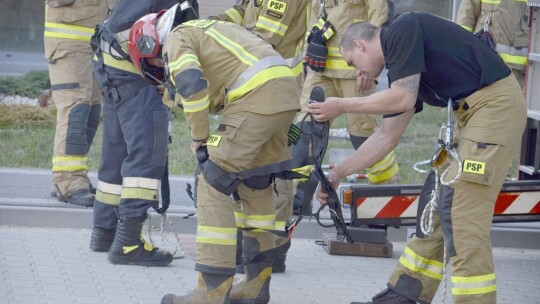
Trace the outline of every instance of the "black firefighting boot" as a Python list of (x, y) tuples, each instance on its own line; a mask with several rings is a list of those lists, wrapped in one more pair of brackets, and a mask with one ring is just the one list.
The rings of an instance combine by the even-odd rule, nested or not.
[(81, 189), (83, 190), (78, 190), (69, 195), (70, 196), (65, 197), (62, 195), (58, 195), (58, 191), (56, 196), (58, 200), (66, 203), (78, 206), (87, 207), (92, 207), (94, 203), (95, 195), (91, 193), (89, 189)]
[(94, 225), (92, 232), (90, 244), (90, 249), (100, 252), (107, 252), (109, 251), (115, 237), (116, 228), (110, 229), (102, 228)]
[(286, 270), (285, 259), (286, 261), (286, 254), (284, 254), (279, 257), (273, 260), (272, 267), (272, 273), (284, 273)]
[(270, 300), (270, 292), (269, 288), (272, 270), (272, 261), (264, 261), (264, 262), (244, 264), (245, 275), (243, 280), (231, 288), (231, 304), (267, 304)]
[(372, 301), (366, 302), (351, 302), (351, 304), (416, 304), (416, 302), (408, 299), (394, 291), (388, 288), (387, 288), (372, 298)]
[(165, 266), (172, 262), (173, 258), (172, 254), (166, 251), (161, 250), (146, 241), (142, 236), (142, 229), (146, 216), (133, 218), (120, 218), (117, 228), (114, 240), (108, 254), (108, 260), (114, 264), (125, 264), (147, 266)]
[(186, 295), (180, 296), (172, 294), (167, 294), (161, 299), (161, 304), (230, 304), (230, 293), (233, 280), (233, 276), (221, 275), (214, 275), (202, 273), (199, 273), (198, 283), (195, 289)]

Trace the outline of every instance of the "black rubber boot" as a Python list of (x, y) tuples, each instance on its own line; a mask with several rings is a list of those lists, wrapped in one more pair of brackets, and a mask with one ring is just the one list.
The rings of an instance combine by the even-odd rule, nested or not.
[(66, 198), (62, 196), (57, 193), (57, 199), (66, 203), (78, 206), (87, 207), (92, 207), (94, 203), (95, 195), (91, 193), (89, 189), (83, 189), (74, 192)]
[(134, 218), (122, 218), (119, 220), (114, 240), (108, 254), (108, 260), (114, 264), (123, 264), (147, 266), (165, 266), (172, 262), (173, 258), (172, 254), (166, 251), (161, 250), (144, 240), (141, 235), (144, 222), (146, 220), (146, 216), (142, 217)]
[[(50, 193), (51, 197), (56, 198), (61, 201), (65, 201), (64, 200), (61, 196), (58, 196), (58, 193), (56, 189), (53, 190), (52, 189)], [(95, 196), (96, 192), (96, 187), (95, 189), (91, 183), (89, 185), (89, 189), (90, 193), (94, 194)]]
[(272, 273), (284, 273), (286, 270), (285, 259), (286, 261), (286, 255), (282, 255), (282, 256), (273, 260), (272, 267)]
[(107, 252), (109, 251), (115, 237), (116, 228), (112, 229), (107, 229), (96, 226), (94, 226), (92, 232), (90, 243), (90, 249), (95, 251), (102, 252)]
[(404, 297), (396, 292), (388, 288), (387, 288), (372, 298), (372, 301), (366, 302), (351, 302), (351, 304), (416, 304), (416, 302), (408, 299)]

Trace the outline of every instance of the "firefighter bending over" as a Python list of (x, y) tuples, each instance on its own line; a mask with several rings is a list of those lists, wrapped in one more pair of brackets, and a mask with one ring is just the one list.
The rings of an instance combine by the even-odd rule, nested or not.
[[(269, 44), (255, 36), (243, 27), (227, 22), (201, 19), (188, 22), (176, 27), (170, 34), (159, 32), (155, 36), (156, 27), (143, 27), (143, 31), (131, 44), (143, 45), (140, 41), (149, 36), (161, 37), (154, 43), (163, 44), (162, 57), (166, 64), (167, 79), (175, 87), (177, 99), (182, 103), (187, 123), (192, 137), (191, 149), (197, 156), (203, 171), (198, 177), (197, 192), (198, 223), (197, 236), (197, 255), (195, 269), (199, 274), (197, 286), (192, 292), (182, 296), (168, 294), (163, 297), (162, 303), (247, 303), (268, 303), (272, 261), (280, 251), (275, 245), (273, 230), (275, 226), (275, 204), (272, 193), (272, 174), (242, 179), (242, 173), (249, 169), (268, 168), (290, 159), (290, 153), (287, 147), (287, 133), (296, 113), (300, 108), (295, 78), (287, 63)], [(240, 201), (244, 231), (243, 252), (246, 273), (243, 281), (231, 288), (235, 273), (237, 228), (232, 199)], [(221, 118), (216, 130), (210, 131), (209, 114), (221, 112)]]

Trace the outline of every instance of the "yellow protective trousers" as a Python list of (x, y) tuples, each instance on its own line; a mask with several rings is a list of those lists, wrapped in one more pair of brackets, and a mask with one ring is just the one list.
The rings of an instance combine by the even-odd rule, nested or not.
[[(209, 158), (219, 166), (230, 172), (237, 172), (283, 161), (290, 158), (290, 152), (287, 146), (287, 133), (295, 115), (294, 110), (268, 115), (258, 114), (247, 112), (237, 112), (231, 113), (225, 108), (217, 130), (209, 137), (216, 140), (207, 143)], [(237, 225), (234, 212), (232, 198), (214, 189), (205, 179), (204, 175), (200, 175), (197, 187), (197, 211), (198, 217), (196, 270), (204, 273), (220, 275), (234, 275), (236, 262), (236, 249)], [(250, 248), (243, 247), (244, 258), (252, 258), (258, 254), (273, 249), (275, 245), (275, 236), (267, 230), (274, 230), (276, 218), (276, 205), (273, 197), (271, 185), (261, 190), (252, 189), (241, 183), (237, 190), (241, 209), (240, 216), (241, 226), (251, 229), (243, 232), (244, 238), (251, 238), (257, 242), (249, 242)], [(256, 92), (252, 92), (250, 98), (256, 98)]]
[(53, 53), (49, 59), (49, 72), (51, 84), (52, 98), (57, 109), (57, 120), (53, 155), (52, 164), (52, 181), (65, 197), (78, 190), (89, 189), (87, 154), (91, 145), (99, 123), (101, 108), (101, 92), (93, 77), (91, 56), (90, 52), (58, 51)]
[[(462, 166), (462, 172), (458, 173), (458, 161), (454, 160), (444, 180), (449, 186), (442, 185), (439, 194), (438, 213), (435, 220), (435, 229), (432, 235), (413, 239), (406, 247), (388, 283), (389, 287), (401, 294), (420, 303), (431, 303), (444, 274), (443, 254), (445, 249), (451, 266), (451, 287), (453, 300), (455, 304), (467, 303), (490, 304), (496, 303), (496, 280), (493, 261), (490, 233), (495, 202), (519, 145), (526, 121), (526, 110), (523, 94), (514, 76), (510, 75), (472, 94), (460, 102), (458, 110), (454, 112), (456, 120), (456, 133), (454, 138)], [(434, 186), (434, 177), (431, 173), (426, 180), (423, 193), (429, 194)], [(421, 199), (429, 199), (429, 195), (422, 195)]]

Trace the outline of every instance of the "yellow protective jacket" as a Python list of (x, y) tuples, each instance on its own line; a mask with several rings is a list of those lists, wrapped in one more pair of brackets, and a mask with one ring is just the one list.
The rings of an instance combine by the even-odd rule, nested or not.
[(457, 23), (469, 31), (476, 33), (483, 27), (487, 17), (491, 12), (491, 22), (489, 25), (489, 30), (493, 35), (496, 45), (496, 50), (504, 61), (513, 69), (520, 70), (524, 70), (527, 63), (528, 45), (528, 36), (529, 30), (528, 25), (529, 15), (529, 11), (526, 0), (462, 0), (456, 20)]
[(45, 57), (49, 59), (61, 57), (66, 53), (71, 51), (91, 53), (90, 39), (94, 32), (97, 25), (105, 20), (116, 1), (114, 0), (76, 0), (72, 1), (57, 1), (61, 6), (57, 8), (46, 6), (44, 37)]
[(211, 18), (212, 19), (227, 21), (243, 26), (272, 45), (277, 52), (286, 60), (296, 76), (302, 75), (303, 52), (305, 39), (305, 35), (310, 18), (310, 4), (311, 0), (243, 0), (238, 4), (218, 15)]
[[(290, 94), (296, 94), (298, 89), (293, 73), (285, 61), (269, 44), (257, 37), (241, 26), (228, 22), (204, 19), (200, 19), (187, 22), (176, 27), (168, 36), (163, 47), (163, 54), (170, 79), (177, 89), (176, 98), (181, 101), (192, 138), (198, 140), (206, 139), (209, 134), (208, 114), (216, 113), (222, 109), (230, 113), (239, 112), (249, 112), (261, 114), (271, 114), (300, 109), (299, 101), (291, 102)], [(273, 88), (280, 88), (269, 91), (267, 84), (271, 84)], [(257, 90), (265, 89), (265, 94), (258, 94)]]
[[(343, 33), (352, 23), (359, 22), (369, 22), (377, 26), (381, 26), (387, 21), (388, 15), (388, 5), (387, 0), (323, 0), (324, 4), (324, 10), (327, 16), (327, 20), (335, 26), (335, 33), (326, 43), (328, 50), (326, 65), (323, 75), (332, 78), (356, 78), (354, 68), (348, 66), (339, 51), (339, 44)], [(321, 7), (320, 0), (314, 0), (312, 8), (312, 23), (307, 30), (310, 30), (315, 25)]]

